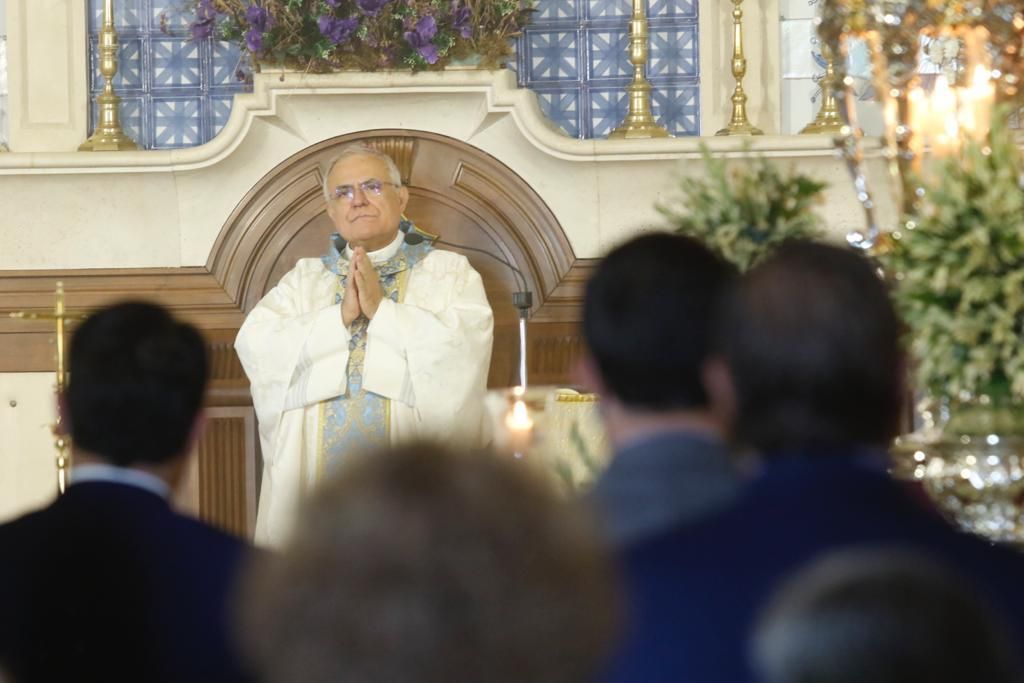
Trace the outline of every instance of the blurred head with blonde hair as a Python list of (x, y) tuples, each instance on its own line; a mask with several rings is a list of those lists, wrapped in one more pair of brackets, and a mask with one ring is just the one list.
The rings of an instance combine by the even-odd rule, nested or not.
[(590, 520), (578, 507), (561, 499), (529, 467), (488, 454), (460, 453), (421, 443), (355, 458), (309, 500), (284, 554), (255, 569), (249, 580), (243, 608), (246, 639), (257, 665), (268, 681), (316, 683), (448, 683), (459, 681), (570, 683), (589, 679), (599, 667), (613, 636), (616, 609), (609, 568)]

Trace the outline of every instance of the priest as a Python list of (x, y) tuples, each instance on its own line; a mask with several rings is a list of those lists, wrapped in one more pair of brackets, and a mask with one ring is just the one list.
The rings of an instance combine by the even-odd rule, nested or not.
[(480, 276), (462, 255), (432, 248), (429, 242), (405, 240), (406, 231), (416, 229), (401, 217), (410, 196), (392, 159), (372, 148), (357, 144), (344, 148), (323, 173), (327, 211), (337, 230), (324, 257), (300, 260), (248, 315), (234, 344), (249, 379), (259, 427), (264, 466), (255, 540), (264, 545), (280, 545), (289, 532), (298, 500), (350, 453), (415, 439), (428, 439), (471, 446), (482, 445), (486, 438), (483, 404), (493, 336), (493, 319)]

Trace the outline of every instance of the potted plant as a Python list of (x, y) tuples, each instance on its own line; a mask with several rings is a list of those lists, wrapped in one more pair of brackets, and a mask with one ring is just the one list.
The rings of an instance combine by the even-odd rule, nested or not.
[(1013, 134), (1003, 122), (1006, 116), (998, 116), (985, 142), (968, 141), (960, 155), (938, 163), (933, 181), (926, 186), (917, 212), (894, 237), (891, 249), (878, 257), (894, 281), (894, 298), (908, 327), (907, 338), (917, 387), (948, 408), (948, 417), (934, 441), (911, 442), (903, 451), (911, 456), (916, 477), (922, 479), (939, 503), (966, 528), (998, 540), (1024, 541), (1024, 520), (1020, 511), (1024, 492), (1024, 405), (1024, 220), (1023, 164)]
[(191, 33), (198, 40), (212, 35), (240, 45), (254, 63), (317, 72), (326, 72), (351, 69), (369, 71), (384, 69), (441, 69), (459, 60), (476, 59), (482, 68), (498, 68), (512, 52), (512, 39), (520, 33), (532, 11), (531, 0), (189, 0)]
[(813, 205), (821, 203), (824, 184), (796, 171), (784, 171), (767, 159), (757, 156), (745, 157), (740, 164), (727, 165), (726, 160), (713, 158), (705, 146), (702, 150), (705, 174), (694, 177), (684, 176), (679, 181), (680, 195), (658, 208), (676, 231), (700, 240), (741, 270), (746, 270), (776, 246), (789, 239), (818, 239), (824, 234), (821, 218), (813, 211)]

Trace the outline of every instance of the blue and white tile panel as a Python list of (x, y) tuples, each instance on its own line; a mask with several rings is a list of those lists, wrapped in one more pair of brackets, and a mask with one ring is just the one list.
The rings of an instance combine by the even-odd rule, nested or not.
[[(193, 146), (208, 142), (224, 127), (230, 114), (233, 95), (252, 89), (235, 76), (242, 62), (239, 50), (231, 44), (210, 39), (197, 42), (192, 40), (188, 30), (188, 19), (181, 10), (182, 0), (119, 0), (115, 5), (115, 22), (119, 35), (119, 71), (114, 85), (122, 100), (121, 116), (124, 129), (145, 149), (162, 149)], [(96, 121), (95, 98), (103, 89), (103, 78), (99, 71), (97, 42), (102, 23), (102, 0), (90, 0), (90, 34), (89, 38), (92, 105), (90, 109), (90, 132)]]
[[(542, 110), (569, 136), (583, 138), (604, 137), (623, 120), (627, 110), (625, 87), (632, 79), (633, 68), (628, 59), (628, 25), (632, 10), (631, 0), (539, 0), (537, 12), (519, 40), (516, 67), (519, 84), (536, 91)], [(698, 135), (700, 131), (699, 114), (699, 95), (698, 9), (695, 0), (647, 0), (650, 29), (650, 51), (646, 74), (654, 87), (653, 108), (656, 118), (675, 135)]]

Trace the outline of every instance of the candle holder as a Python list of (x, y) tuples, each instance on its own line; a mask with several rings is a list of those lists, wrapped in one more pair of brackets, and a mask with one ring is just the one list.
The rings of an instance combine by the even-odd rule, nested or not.
[(835, 66), (834, 55), (828, 46), (822, 45), (822, 56), (826, 61), (826, 72), (820, 81), (821, 95), (821, 106), (814, 120), (801, 129), (800, 134), (816, 134), (835, 135), (840, 133), (844, 125), (833, 90), (833, 84), (835, 77)]
[(542, 422), (542, 415), (545, 409), (544, 398), (550, 387), (532, 387), (528, 389), (520, 385), (511, 388), (489, 391), (485, 403), (486, 411), (490, 419), (493, 440), (492, 445), (496, 451), (520, 459), (529, 457), (543, 431)]
[(633, 12), (630, 24), (630, 61), (634, 68), (634, 79), (626, 88), (629, 98), (629, 109), (625, 120), (608, 135), (609, 139), (661, 138), (670, 137), (669, 132), (655, 121), (651, 107), (651, 97), (652, 87), (649, 81), (645, 78), (644, 71), (648, 59), (649, 41), (648, 23), (645, 0), (633, 0)]
[(588, 485), (604, 469), (611, 451), (598, 411), (599, 399), (595, 394), (548, 386), (536, 386), (526, 389), (518, 387), (491, 390), (486, 395), (485, 406), (492, 432), (492, 449), (501, 455), (523, 461), (552, 477), (566, 493), (572, 493)]
[(138, 145), (123, 131), (120, 120), (120, 98), (114, 91), (113, 80), (118, 71), (118, 38), (114, 25), (113, 0), (105, 0), (103, 26), (99, 37), (100, 71), (105, 80), (104, 90), (97, 98), (99, 119), (94, 133), (79, 147), (79, 151), (125, 151), (138, 149)]
[[(66, 334), (68, 323), (83, 320), (88, 316), (83, 314), (71, 313), (66, 310), (64, 286), (62, 281), (57, 281), (56, 286), (54, 308), (49, 312), (15, 311), (7, 313), (8, 318), (24, 320), (49, 320), (55, 322), (56, 368), (56, 393), (58, 397), (64, 393), (68, 379), (68, 371), (66, 365)], [(54, 423), (51, 427), (57, 452), (56, 461), (58, 494), (64, 494), (68, 485), (71, 465), (70, 442), (66, 427), (61, 421), (59, 412)]]
[(742, 81), (746, 74), (747, 62), (744, 54), (742, 24), (743, 12), (741, 8), (742, 0), (732, 0), (734, 7), (732, 12), (733, 22), (733, 53), (731, 65), (733, 76), (736, 82), (731, 100), (732, 106), (732, 112), (730, 120), (726, 127), (716, 132), (716, 136), (735, 135), (762, 135), (763, 131), (754, 126), (748, 119), (746, 108), (747, 96), (743, 88)]

